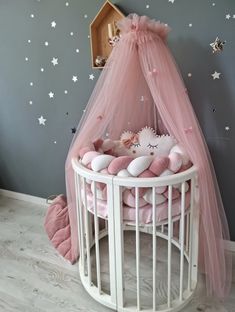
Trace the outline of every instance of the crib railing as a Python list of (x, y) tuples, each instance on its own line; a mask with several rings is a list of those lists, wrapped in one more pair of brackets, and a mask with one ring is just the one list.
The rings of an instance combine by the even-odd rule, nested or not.
[[(97, 173), (83, 167), (77, 159), (72, 159), (72, 165), (74, 170), (75, 182), (79, 245), (80, 253), (79, 268), (81, 280), (88, 293), (96, 300), (102, 304), (117, 311), (178, 311), (189, 302), (197, 285), (198, 239), (199, 216), (195, 200), (195, 190), (197, 186), (195, 182), (197, 171), (195, 167), (174, 175), (156, 178), (125, 178)], [(145, 306), (141, 286), (142, 277), (141, 273), (141, 232), (151, 234), (151, 247), (152, 271), (150, 295), (152, 304)], [(135, 275), (136, 283), (134, 293), (134, 301), (129, 302), (129, 296), (127, 296), (127, 284), (125, 280), (125, 267), (126, 261), (124, 245), (124, 231), (133, 230), (135, 234)], [(158, 300), (158, 281), (157, 277), (158, 267), (157, 257), (159, 248), (158, 243), (161, 238), (167, 242), (167, 250), (166, 289), (164, 302)], [(140, 217), (139, 192), (141, 188), (152, 188), (152, 221), (148, 224), (142, 224)], [(124, 188), (135, 188), (135, 222), (130, 222), (123, 220), (122, 192)], [(160, 222), (157, 219), (157, 200), (156, 187), (168, 186), (168, 196), (167, 218)], [(100, 217), (98, 209), (97, 186), (99, 182), (106, 184), (107, 188), (107, 194), (108, 216), (105, 221)], [(177, 275), (178, 290), (173, 292), (172, 266), (173, 256), (173, 247), (178, 249), (179, 257), (179, 268)], [(172, 189), (176, 185), (181, 188), (180, 211), (177, 215), (172, 216)], [(109, 266), (109, 289), (102, 285), (101, 259), (108, 258)], [(93, 195), (92, 209), (88, 202), (86, 184), (93, 182)], [(108, 248), (105, 254), (101, 252), (101, 239), (108, 235)], [(190, 205), (186, 208), (186, 183), (190, 183)]]

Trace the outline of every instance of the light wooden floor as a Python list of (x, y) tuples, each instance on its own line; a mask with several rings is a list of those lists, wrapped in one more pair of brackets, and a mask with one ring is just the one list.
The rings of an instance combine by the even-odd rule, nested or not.
[[(51, 246), (43, 229), (43, 221), (45, 213), (45, 207), (22, 201), (0, 197), (0, 312), (78, 312), (83, 311), (89, 312), (110, 311), (97, 303), (88, 295), (81, 284), (76, 265), (72, 266), (64, 261)], [(233, 284), (232, 291), (230, 296), (225, 303), (221, 303), (214, 299), (207, 298), (202, 277), (200, 277), (197, 292), (193, 300), (183, 311), (186, 312), (195, 312), (199, 311), (206, 312), (235, 312), (235, 284)]]

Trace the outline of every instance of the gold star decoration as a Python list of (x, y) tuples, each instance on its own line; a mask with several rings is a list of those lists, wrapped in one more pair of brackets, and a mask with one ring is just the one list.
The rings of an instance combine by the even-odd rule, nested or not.
[(212, 46), (212, 52), (214, 53), (223, 51), (223, 47), (226, 42), (227, 41), (222, 41), (218, 38), (220, 37), (216, 37), (215, 41), (211, 43), (210, 44), (211, 48)]

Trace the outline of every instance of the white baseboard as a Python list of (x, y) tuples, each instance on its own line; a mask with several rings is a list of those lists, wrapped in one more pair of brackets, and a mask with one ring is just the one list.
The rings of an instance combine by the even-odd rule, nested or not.
[(34, 196), (26, 194), (16, 192), (3, 189), (0, 189), (0, 195), (10, 198), (16, 199), (19, 200), (26, 201), (32, 203), (43, 205), (45, 205), (45, 208), (48, 205), (46, 199), (44, 198)]

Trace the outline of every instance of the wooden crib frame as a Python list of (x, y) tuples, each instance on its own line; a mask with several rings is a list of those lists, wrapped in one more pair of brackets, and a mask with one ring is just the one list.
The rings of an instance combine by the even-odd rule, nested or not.
[[(75, 179), (76, 201), (80, 255), (79, 264), (79, 270), (82, 283), (89, 294), (98, 302), (114, 310), (125, 312), (143, 311), (147, 312), (158, 311), (164, 312), (171, 311), (180, 311), (191, 299), (197, 285), (198, 265), (199, 214), (195, 199), (195, 192), (197, 188), (197, 170), (194, 166), (183, 172), (171, 176), (148, 178), (138, 178), (132, 177), (124, 178), (116, 176), (98, 173), (85, 168), (78, 159), (73, 158), (72, 163)], [(140, 232), (144, 232), (152, 235), (152, 309), (145, 309), (141, 306), (140, 285)], [(124, 245), (123, 236), (123, 230), (130, 230), (135, 231), (136, 253), (136, 306), (128, 306), (128, 301), (125, 297), (125, 289), (123, 271), (124, 264), (123, 249)], [(162, 305), (158, 305), (156, 301), (156, 271), (157, 237), (164, 238), (167, 242), (167, 294), (166, 303)], [(152, 194), (152, 223), (148, 224), (141, 224), (139, 220), (139, 198), (138, 193), (140, 187), (151, 187), (153, 191)], [(105, 293), (102, 288), (101, 274), (100, 269), (100, 239), (108, 235), (109, 278), (110, 282), (110, 294)], [(122, 212), (122, 187), (135, 187), (135, 222), (131, 224), (123, 221)], [(96, 182), (101, 182), (107, 184), (107, 194), (108, 216), (104, 227), (100, 230), (97, 208)], [(156, 198), (155, 187), (168, 186), (168, 218), (161, 222), (156, 222)], [(172, 298), (171, 285), (172, 244), (177, 247), (180, 255), (179, 286), (179, 294), (178, 298)], [(172, 218), (172, 186), (176, 184), (181, 184), (181, 213), (177, 216)], [(86, 180), (94, 181), (93, 212), (94, 219), (92, 224), (91, 215), (87, 207), (87, 198), (85, 186)], [(96, 269), (97, 283), (93, 284), (91, 270), (91, 248), (95, 248)], [(185, 185), (186, 181), (190, 181), (191, 187), (190, 202), (190, 206), (186, 211), (185, 206)], [(173, 236), (173, 225), (176, 221), (180, 224), (179, 238)], [(183, 284), (183, 280), (185, 272), (185, 259), (187, 262), (187, 287), (185, 288)]]

